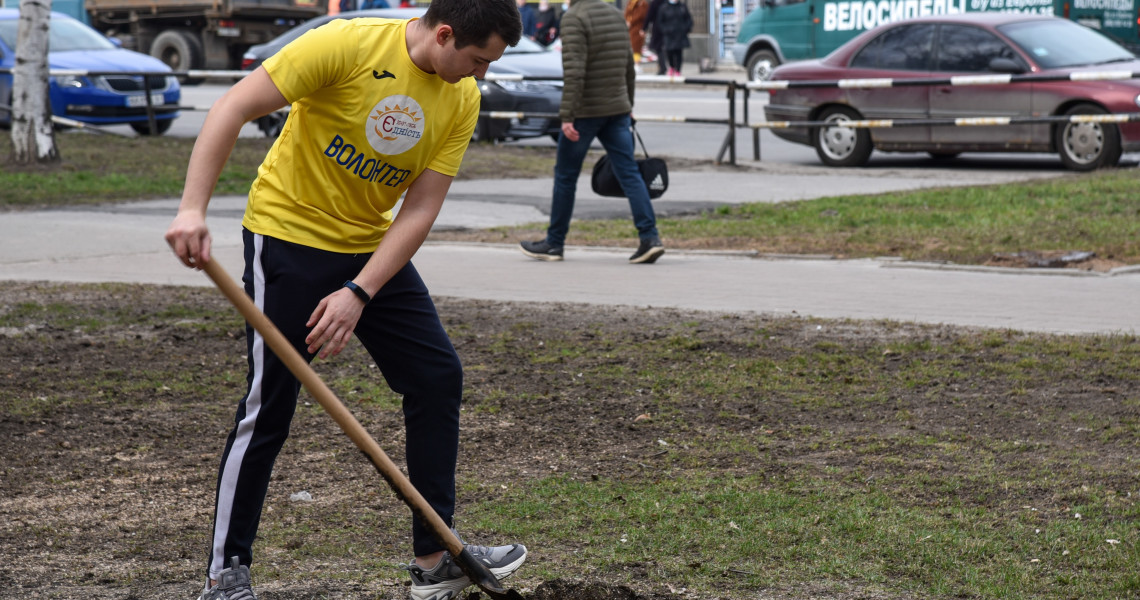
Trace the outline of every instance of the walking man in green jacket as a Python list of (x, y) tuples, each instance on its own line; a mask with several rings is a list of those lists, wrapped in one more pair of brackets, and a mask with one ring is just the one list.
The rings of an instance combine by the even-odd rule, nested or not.
[(550, 223), (544, 240), (521, 242), (522, 253), (536, 259), (550, 261), (563, 261), (563, 249), (572, 216), (578, 179), (588, 150), (596, 137), (606, 150), (614, 171), (628, 200), (640, 243), (628, 262), (638, 264), (652, 264), (664, 253), (648, 191), (635, 161), (631, 119), (636, 73), (626, 24), (621, 11), (601, 0), (571, 0), (571, 6), (563, 16), (561, 26), (564, 87), (560, 107), (562, 130), (558, 143)]

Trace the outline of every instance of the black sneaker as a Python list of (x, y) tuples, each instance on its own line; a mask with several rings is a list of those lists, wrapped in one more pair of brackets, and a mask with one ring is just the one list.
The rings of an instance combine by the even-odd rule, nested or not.
[(652, 264), (665, 252), (665, 248), (659, 238), (655, 237), (654, 238), (642, 239), (636, 252), (629, 258), (629, 262), (635, 264)]
[(545, 261), (563, 261), (563, 248), (552, 246), (544, 240), (532, 242), (528, 241), (524, 241), (520, 243), (521, 251), (529, 257)]
[[(406, 565), (411, 577), (410, 596), (412, 600), (451, 600), (457, 597), (462, 590), (472, 584), (470, 580), (453, 560), (449, 552), (445, 552), (437, 565), (430, 570), (426, 570), (414, 564)], [(513, 544), (505, 546), (490, 547), (473, 545), (463, 546), (475, 559), (484, 564), (497, 579), (501, 580), (511, 575), (522, 565), (526, 558), (527, 550), (522, 544)]]
[(252, 588), (249, 568), (239, 563), (238, 557), (234, 555), (231, 559), (231, 567), (222, 571), (216, 580), (217, 584), (204, 590), (198, 600), (257, 600)]

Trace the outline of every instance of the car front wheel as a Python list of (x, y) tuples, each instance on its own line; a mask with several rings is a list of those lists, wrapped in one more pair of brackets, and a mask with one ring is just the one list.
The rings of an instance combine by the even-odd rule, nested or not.
[(11, 125), (11, 116), (12, 118), (11, 108), (13, 105), (12, 94), (9, 93), (4, 105), (4, 107), (0, 107), (0, 129), (10, 129)]
[(746, 70), (751, 81), (765, 81), (769, 79), (774, 69), (781, 64), (775, 53), (769, 50), (758, 50), (748, 57), (746, 66)]
[[(151, 132), (148, 121), (133, 121), (128, 124), (137, 134), (146, 136), (151, 135)], [(155, 124), (155, 135), (161, 135), (170, 129), (175, 119), (156, 119)]]
[[(1079, 171), (1087, 171), (1114, 166), (1118, 163), (1122, 150), (1119, 128), (1112, 123), (1084, 122), (1067, 122), (1059, 125), (1057, 129), (1057, 146), (1061, 160), (1068, 169)], [(1090, 104), (1079, 104), (1065, 112), (1065, 116), (1108, 114), (1103, 108)]]
[[(835, 126), (823, 126), (814, 129), (812, 135), (813, 144), (820, 159), (825, 165), (840, 167), (862, 166), (867, 162), (872, 151), (872, 145), (869, 130), (865, 128), (855, 128)], [(860, 115), (852, 108), (840, 106), (826, 108), (816, 120), (837, 124), (861, 119)]]

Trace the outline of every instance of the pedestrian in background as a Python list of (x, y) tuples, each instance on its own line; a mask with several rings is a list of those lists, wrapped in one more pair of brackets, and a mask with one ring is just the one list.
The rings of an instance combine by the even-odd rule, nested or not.
[(668, 0), (660, 6), (655, 18), (654, 29), (654, 37), (661, 35), (660, 47), (666, 56), (667, 72), (668, 76), (680, 76), (682, 66), (684, 50), (690, 47), (689, 35), (692, 30), (693, 20), (687, 5), (679, 0)]
[(529, 5), (526, 0), (516, 0), (520, 15), (522, 27), (522, 35), (529, 39), (534, 40), (536, 24), (536, 16), (534, 8)]
[(602, 0), (572, 0), (569, 10), (563, 15), (561, 27), (563, 75), (563, 89), (559, 113), (563, 125), (557, 148), (550, 222), (545, 238), (538, 241), (522, 241), (520, 246), (523, 253), (538, 260), (561, 261), (574, 207), (577, 186), (583, 163), (592, 142), (596, 137), (604, 148), (623, 191), (628, 198), (639, 241), (638, 248), (629, 259), (630, 263), (651, 264), (665, 252), (657, 230), (655, 216), (647, 188), (633, 155), (634, 149), (631, 114), (634, 100), (635, 71), (628, 33), (622, 12)]
[(658, 32), (655, 22), (661, 6), (668, 0), (650, 0), (644, 25), (643, 26), (643, 31), (649, 31), (648, 46), (657, 58), (657, 75), (666, 75), (667, 63), (665, 55), (661, 45), (662, 36)]
[(645, 25), (649, 7), (649, 0), (630, 0), (623, 11), (629, 33), (630, 42), (635, 64), (642, 61), (642, 52), (646, 38)]
[(549, 46), (559, 37), (560, 19), (558, 10), (550, 4), (548, 0), (540, 0), (536, 14), (536, 20), (534, 37), (533, 40), (545, 46)]

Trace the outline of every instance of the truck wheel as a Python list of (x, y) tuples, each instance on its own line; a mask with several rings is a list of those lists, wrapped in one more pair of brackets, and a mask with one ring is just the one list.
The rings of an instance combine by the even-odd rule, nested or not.
[[(863, 166), (869, 158), (873, 148), (869, 130), (865, 128), (823, 127), (813, 128), (812, 139), (818, 156), (825, 165), (837, 167)], [(836, 124), (846, 121), (860, 120), (861, 116), (853, 109), (845, 106), (834, 106), (825, 108), (817, 120)]]
[(773, 70), (781, 63), (775, 53), (770, 50), (763, 49), (755, 52), (750, 55), (747, 60), (746, 69), (750, 81), (765, 81), (769, 79)]
[[(1056, 145), (1061, 159), (1066, 168), (1077, 171), (1091, 171), (1096, 169), (1115, 166), (1119, 161), (1122, 151), (1119, 128), (1115, 124), (1094, 122), (1082, 123), (1069, 123), (1058, 124), (1056, 132)], [(1108, 114), (1103, 108), (1092, 104), (1079, 104), (1066, 111), (1065, 116), (1077, 115)]]
[(200, 41), (189, 32), (178, 30), (166, 30), (159, 34), (151, 45), (150, 54), (165, 63), (174, 71), (184, 71), (200, 68), (203, 58), (203, 51)]

